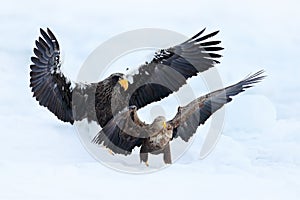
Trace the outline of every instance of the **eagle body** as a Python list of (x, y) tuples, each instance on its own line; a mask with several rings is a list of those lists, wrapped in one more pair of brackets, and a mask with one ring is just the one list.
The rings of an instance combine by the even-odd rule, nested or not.
[(153, 136), (146, 139), (142, 144), (140, 151), (140, 161), (146, 163), (147, 166), (148, 164), (148, 155), (149, 153), (154, 155), (163, 154), (164, 158), (163, 158), (165, 163), (167, 164), (171, 164), (172, 162), (171, 157), (170, 146), (169, 142), (172, 140), (172, 136), (173, 132), (171, 127), (170, 129), (164, 129), (162, 130), (157, 134)]
[(103, 81), (98, 83), (98, 85), (95, 92), (95, 96), (94, 113), (96, 112), (97, 120), (96, 120), (102, 128), (103, 127), (107, 124), (107, 122), (113, 117), (114, 113), (117, 113), (121, 111), (126, 101), (126, 97), (122, 96), (121, 91), (122, 89), (118, 82), (125, 75), (117, 73), (110, 76), (110, 77)]
[(165, 130), (160, 131), (157, 135), (150, 137), (145, 141), (147, 141), (146, 144), (152, 149), (156, 150), (164, 148), (169, 142), (172, 138), (172, 130), (167, 130), (163, 129)]
[[(144, 131), (147, 132), (147, 137), (145, 138), (142, 146), (145, 147), (146, 145), (147, 149), (151, 149), (153, 152), (156, 151), (163, 149), (169, 142), (172, 138), (172, 128), (171, 126), (167, 127), (166, 120), (166, 118), (162, 116), (158, 116), (160, 117), (155, 118), (152, 124), (148, 125), (148, 127), (144, 127)], [(151, 153), (151, 150), (150, 152), (147, 153)]]

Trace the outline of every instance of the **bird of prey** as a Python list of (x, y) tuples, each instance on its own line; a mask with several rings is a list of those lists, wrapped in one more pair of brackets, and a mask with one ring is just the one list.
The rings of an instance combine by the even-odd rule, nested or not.
[(221, 56), (218, 52), (224, 48), (218, 46), (220, 41), (209, 40), (219, 32), (218, 31), (205, 35), (204, 34), (205, 29), (186, 41), (173, 47), (166, 49), (159, 50), (155, 55), (151, 62), (139, 66), (136, 74), (127, 74), (115, 73), (103, 80), (95, 83), (78, 83), (72, 84), (66, 76), (61, 71), (60, 47), (58, 41), (51, 30), (48, 27), (47, 30), (40, 29), (41, 36), (35, 42), (36, 46), (33, 51), (35, 55), (31, 57), (30, 86), (34, 96), (41, 106), (47, 107), (61, 121), (72, 123), (85, 119), (97, 122), (102, 128), (113, 118), (114, 114), (133, 104), (138, 109), (139, 109), (153, 102), (161, 100), (177, 90), (185, 84), (187, 79), (209, 69), (219, 62), (218, 60)]
[[(179, 107), (177, 113), (174, 118), (168, 121), (162, 116), (155, 118), (152, 124), (147, 124), (141, 121), (137, 115), (137, 107), (133, 105), (120, 112), (114, 119), (110, 120), (98, 134), (93, 138), (92, 142), (96, 144), (102, 144), (108, 148), (114, 153), (127, 155), (131, 153), (136, 146), (141, 146), (140, 151), (140, 160), (148, 165), (148, 154), (163, 154), (164, 163), (171, 164), (171, 155), (169, 142), (176, 138), (180, 138), (186, 142), (191, 138), (201, 124), (204, 124), (211, 115), (233, 99), (232, 97), (244, 91), (265, 78), (263, 69), (254, 74), (248, 76), (244, 79), (237, 83), (228, 87), (215, 91), (200, 97), (192, 101), (185, 106)], [(140, 140), (142, 140), (140, 145)]]

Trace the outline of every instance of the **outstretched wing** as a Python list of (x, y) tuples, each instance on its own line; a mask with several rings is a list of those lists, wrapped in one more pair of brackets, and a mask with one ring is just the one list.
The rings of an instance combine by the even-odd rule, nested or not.
[(127, 155), (131, 153), (136, 146), (140, 147), (144, 139), (140, 137), (140, 133), (143, 133), (143, 127), (147, 125), (145, 124), (138, 119), (136, 112), (136, 106), (132, 106), (127, 108), (120, 112), (106, 124), (98, 134), (93, 138), (92, 142), (96, 144), (102, 144), (117, 154), (122, 154)]
[(129, 101), (129, 105), (135, 105), (138, 109), (150, 103), (161, 100), (177, 90), (186, 83), (186, 80), (191, 77), (197, 75), (197, 73), (205, 71), (212, 67), (219, 62), (217, 59), (222, 56), (216, 53), (224, 48), (216, 46), (221, 42), (208, 40), (208, 39), (216, 35), (218, 31), (203, 36), (205, 29), (203, 30), (188, 40), (176, 46), (166, 49), (161, 50), (156, 53), (154, 58), (150, 63), (142, 65), (138, 70), (138, 73), (131, 75), (127, 75), (130, 84), (129, 85), (128, 94), (130, 94)]
[(195, 100), (190, 103), (184, 107), (179, 107), (176, 116), (172, 120), (168, 122), (173, 128), (173, 137), (176, 138), (179, 136), (182, 139), (187, 142), (192, 136), (196, 131), (199, 125), (204, 124), (207, 119), (215, 112), (222, 107), (233, 99), (231, 97), (236, 95), (242, 92), (247, 88), (253, 87), (253, 84), (260, 82), (266, 76), (262, 75), (264, 72), (263, 70), (247, 77), (243, 80), (233, 85), (217, 91), (210, 93)]
[(60, 68), (61, 64), (60, 57), (60, 51), (58, 42), (53, 33), (48, 28), (46, 33), (42, 28), (40, 30), (42, 37), (40, 37), (35, 41), (36, 47), (34, 51), (35, 56), (31, 57), (32, 65), (30, 65), (31, 70), (30, 75), (30, 87), (32, 88), (33, 96), (36, 98), (40, 105), (45, 106), (61, 120), (65, 122), (73, 123), (72, 108), (71, 109), (72, 93), (71, 84), (63, 74), (61, 73)]

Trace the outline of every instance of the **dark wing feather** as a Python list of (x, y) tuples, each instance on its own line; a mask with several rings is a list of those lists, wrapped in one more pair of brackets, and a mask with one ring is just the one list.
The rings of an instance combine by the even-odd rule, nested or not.
[(131, 153), (133, 149), (137, 146), (141, 146), (142, 142), (143, 142), (144, 138), (140, 138), (139, 135), (142, 131), (142, 126), (146, 125), (137, 118), (136, 112), (136, 108), (130, 107), (125, 109), (119, 113), (104, 126), (102, 130), (93, 138), (92, 142), (96, 144), (102, 144), (117, 154), (122, 154), (127, 155)]
[(171, 48), (158, 51), (155, 55), (153, 60), (149, 63), (141, 66), (136, 74), (127, 76), (130, 82), (128, 93), (129, 93), (129, 105), (135, 105), (138, 109), (150, 103), (161, 100), (177, 90), (186, 83), (186, 80), (191, 77), (197, 75), (197, 73), (205, 71), (214, 66), (215, 64), (220, 62), (216, 59), (222, 56), (216, 53), (224, 48), (216, 46), (221, 42), (219, 41), (208, 41), (207, 39), (216, 35), (218, 31), (202, 36), (205, 29), (203, 30), (188, 40), (178, 45)]
[(42, 28), (40, 31), (42, 36), (36, 41), (36, 48), (34, 48), (34, 52), (35, 56), (31, 57), (31, 61), (34, 63), (29, 67), (31, 68), (30, 77), (30, 86), (32, 89), (33, 95), (39, 102), (39, 104), (46, 107), (53, 113), (61, 120), (65, 122), (73, 123), (72, 108), (71, 109), (72, 94), (71, 83), (67, 79), (60, 71), (60, 51), (58, 42), (53, 33), (48, 28), (46, 33)]
[(242, 92), (247, 88), (254, 86), (252, 85), (259, 82), (266, 76), (262, 75), (265, 71), (260, 71), (256, 73), (247, 77), (243, 80), (233, 85), (217, 91), (208, 94), (193, 101), (184, 107), (180, 107), (175, 117), (169, 122), (173, 127), (173, 138), (181, 137), (186, 143), (192, 136), (196, 131), (199, 125), (204, 124), (207, 119), (215, 112), (233, 99), (231, 97), (236, 95)]

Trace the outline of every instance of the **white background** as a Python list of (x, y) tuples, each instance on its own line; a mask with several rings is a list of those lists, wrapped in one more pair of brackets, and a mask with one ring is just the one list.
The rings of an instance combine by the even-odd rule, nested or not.
[[(273, 1), (189, 1), (113, 1), (83, 1), (79, 3), (72, 1), (12, 1), (1, 2), (0, 11), (0, 121), (0, 199), (138, 199), (168, 198), (182, 199), (299, 199), (300, 177), (300, 101), (299, 66), (300, 24), (299, 4), (297, 0)], [(269, 77), (260, 84), (235, 98), (226, 108), (226, 116), (223, 133), (215, 150), (204, 160), (198, 160), (203, 134), (208, 127), (204, 126), (198, 129), (197, 136), (191, 148), (178, 162), (160, 172), (144, 175), (133, 175), (120, 173), (105, 167), (94, 160), (85, 150), (79, 140), (74, 127), (61, 122), (45, 108), (40, 107), (32, 97), (29, 86), (29, 67), (35, 40), (38, 36), (40, 27), (50, 27), (56, 35), (64, 52), (63, 72), (73, 80), (87, 56), (100, 44), (115, 34), (135, 29), (150, 27), (168, 29), (190, 36), (205, 27), (210, 31), (221, 30), (218, 36), (225, 48), (223, 52), (222, 64), (217, 66), (219, 72), (225, 85), (238, 81), (247, 74), (264, 68)], [(193, 86), (203, 81), (200, 76), (188, 82)], [(198, 89), (199, 95), (206, 89)], [(139, 58), (132, 63), (144, 61)]]

